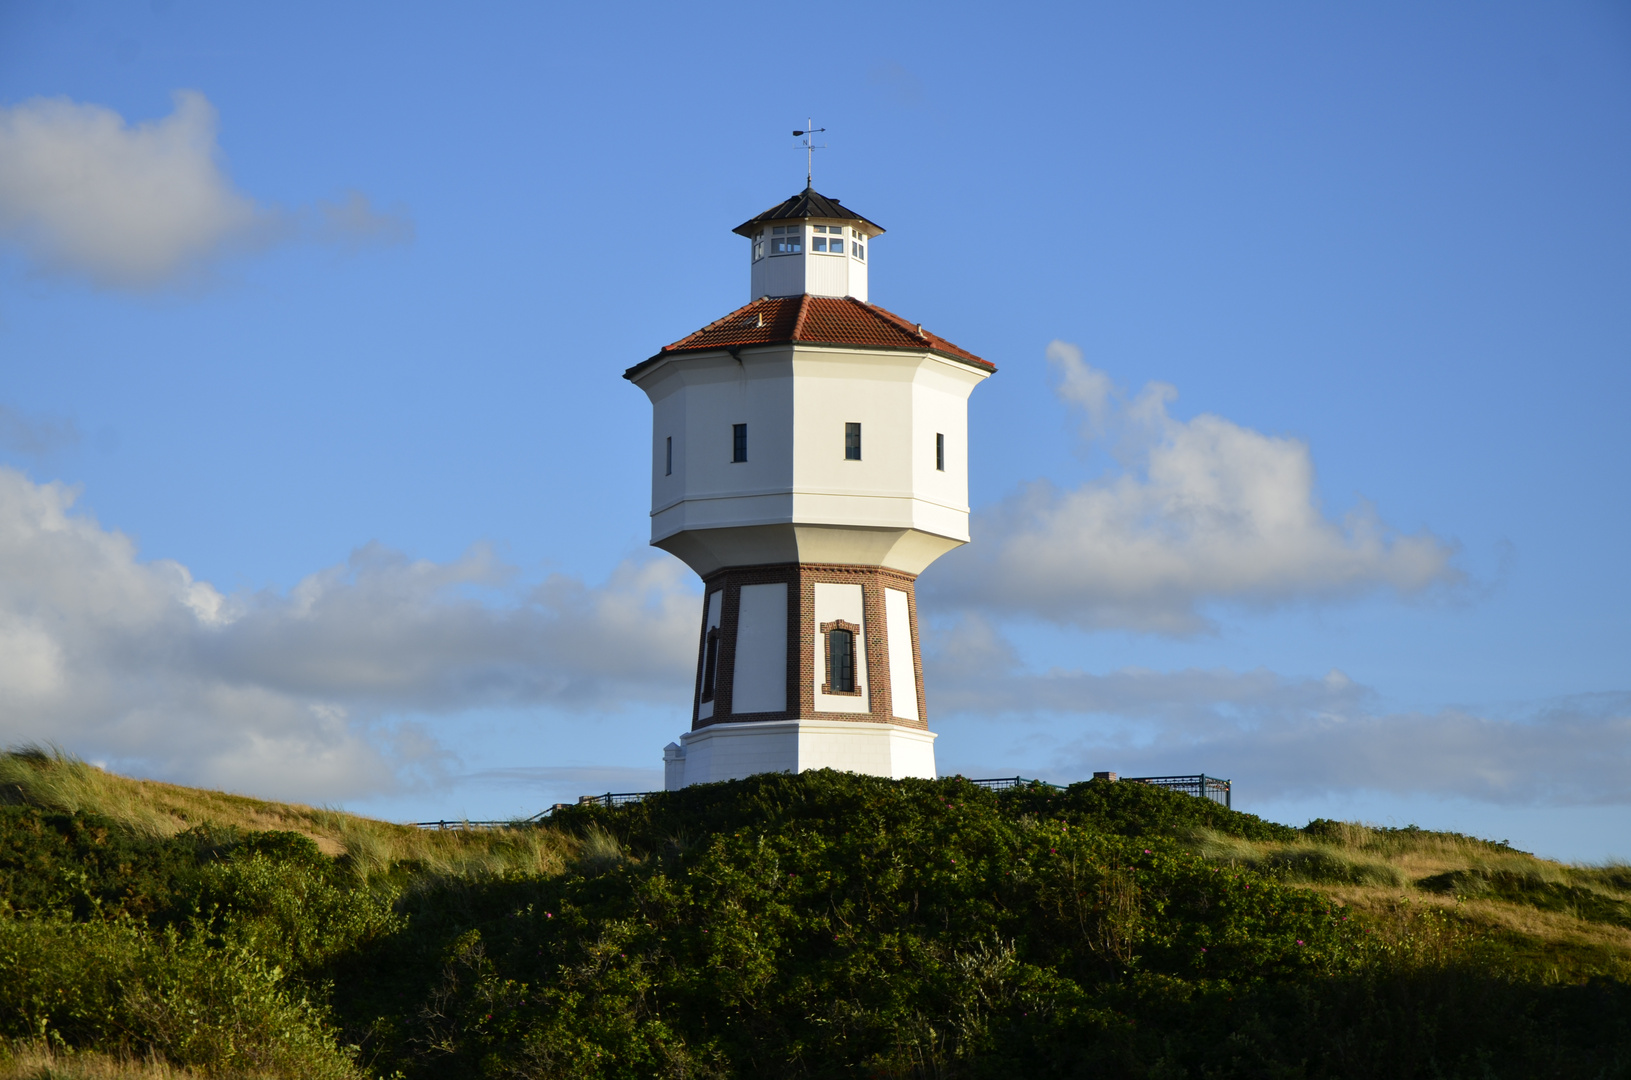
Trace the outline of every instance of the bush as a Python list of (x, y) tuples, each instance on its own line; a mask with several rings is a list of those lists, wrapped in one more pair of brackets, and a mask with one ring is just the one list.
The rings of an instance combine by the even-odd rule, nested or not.
[(338, 1078), (358, 1075), (347, 1055), (340, 1051), (317, 1006), (285, 986), (280, 971), (246, 949), (217, 949), (173, 931), (148, 935), (129, 919), (83, 923), (8, 918), (0, 922), (0, 1033), (13, 1037), (45, 1038), (70, 1046), (107, 1050), (132, 1050), (215, 1072), (246, 1070), (293, 1077)]

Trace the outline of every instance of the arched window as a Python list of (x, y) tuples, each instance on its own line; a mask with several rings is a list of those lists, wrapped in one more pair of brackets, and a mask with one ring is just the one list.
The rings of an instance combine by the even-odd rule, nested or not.
[(854, 665), (854, 640), (852, 632), (845, 630), (834, 630), (829, 634), (830, 682), (833, 692), (842, 693), (849, 693), (855, 690)]
[(842, 620), (823, 624), (821, 628), (826, 644), (826, 680), (821, 689), (824, 694), (858, 695), (862, 692), (857, 669), (857, 639), (860, 627)]

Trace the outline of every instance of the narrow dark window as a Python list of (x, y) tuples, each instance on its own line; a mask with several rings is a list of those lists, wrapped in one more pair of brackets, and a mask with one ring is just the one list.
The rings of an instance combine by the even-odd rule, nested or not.
[(747, 424), (733, 424), (733, 462), (747, 462)]
[(945, 434), (937, 433), (936, 438), (936, 469), (939, 471), (945, 471)]
[(672, 475), (673, 467), (673, 441), (670, 435), (666, 440), (666, 454), (665, 475)]
[(718, 654), (719, 628), (710, 629), (706, 642), (703, 676), (700, 700), (704, 702), (710, 702), (714, 699)]
[(861, 423), (845, 423), (845, 460), (861, 460)]
[(854, 654), (854, 640), (852, 631), (835, 629), (828, 633), (828, 644), (830, 671), (829, 684), (833, 693), (853, 693), (855, 689)]

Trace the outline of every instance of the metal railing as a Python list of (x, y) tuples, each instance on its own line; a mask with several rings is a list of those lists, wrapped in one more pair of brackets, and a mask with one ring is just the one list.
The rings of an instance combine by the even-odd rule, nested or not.
[(1122, 778), (1122, 782), (1148, 784), (1182, 792), (1195, 796), (1210, 799), (1232, 809), (1231, 800), (1231, 780), (1198, 774), (1187, 776), (1173, 776)]
[[(608, 792), (602, 795), (591, 795), (579, 796), (578, 805), (591, 804), (598, 804), (609, 807), (627, 804), (641, 801), (656, 792), (644, 792), (612, 793)], [(557, 804), (550, 809), (557, 809), (568, 804)]]
[[(610, 793), (580, 796), (576, 804), (558, 803), (526, 819), (495, 821), (436, 821), (415, 823), (418, 828), (430, 830), (476, 830), (518, 827), (536, 823), (558, 811), (576, 805), (598, 804), (609, 808), (641, 801), (656, 792)], [(1209, 799), (1231, 808), (1231, 781), (1204, 774), (1179, 776), (1137, 777), (1120, 778), (1120, 782), (1149, 784)], [(1065, 790), (1061, 785), (1037, 779), (1016, 776), (1012, 777), (969, 779), (968, 783), (993, 791), (1010, 790), (1034, 785), (1054, 790)], [(1095, 779), (1118, 780), (1115, 773), (1098, 774)]]
[(1013, 777), (978, 779), (969, 780), (970, 784), (994, 791), (1007, 790), (1034, 784), (1049, 788), (1062, 790), (1061, 786), (1044, 781), (1015, 776)]

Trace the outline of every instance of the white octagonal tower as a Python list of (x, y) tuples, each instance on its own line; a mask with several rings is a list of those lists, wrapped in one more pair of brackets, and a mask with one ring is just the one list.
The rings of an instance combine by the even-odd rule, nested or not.
[(938, 556), (967, 541), (967, 397), (995, 366), (866, 300), (871, 241), (885, 230), (810, 188), (735, 229), (752, 243), (752, 302), (680, 340), (625, 373), (653, 402), (652, 543), (682, 558), (705, 582), (691, 730), (664, 751), (667, 788), (764, 772), (830, 768), (895, 777), (934, 777), (933, 734), (928, 730), (914, 589), (916, 577)]

